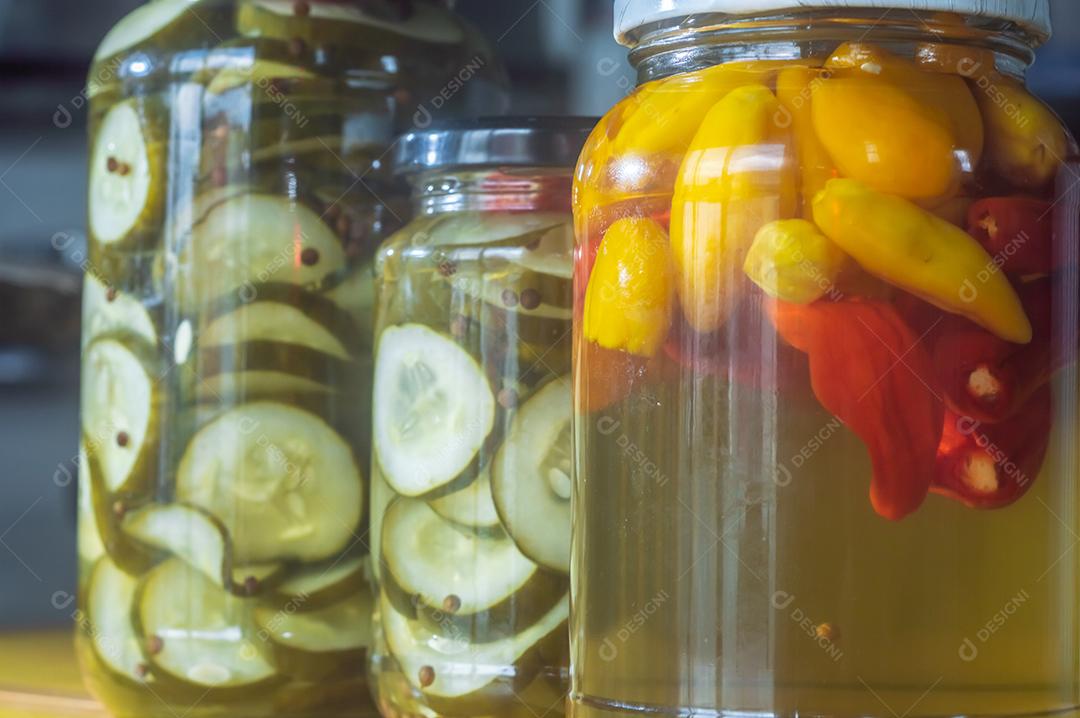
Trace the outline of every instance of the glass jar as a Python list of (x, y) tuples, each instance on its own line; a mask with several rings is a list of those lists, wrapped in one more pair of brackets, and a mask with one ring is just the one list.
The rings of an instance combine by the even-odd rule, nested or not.
[(864, 1), (620, 1), (614, 13), (642, 84), (611, 110), (592, 133), (575, 174), (575, 310), (583, 320), (575, 345), (575, 471), (571, 711), (578, 715), (1030, 715), (1075, 710), (1080, 702), (1077, 417), (1077, 147), (1054, 113), (1025, 90), (1024, 73), (1050, 29), (1047, 2)]
[(378, 704), (384, 716), (428, 715), (461, 716), (561, 712), (568, 681), (566, 621), (569, 609), (571, 288), (573, 236), (570, 205), (571, 171), (594, 120), (576, 118), (494, 118), (410, 133), (398, 143), (398, 166), (413, 182), (416, 219), (385, 241), (378, 253), (371, 530), (379, 590), (375, 648), (371, 666)]
[(471, 29), (437, 2), (353, 2), (258, 0), (156, 0), (134, 11), (105, 36), (90, 75), (89, 257), (84, 294), (79, 652), (89, 686), (118, 716), (374, 714), (364, 675), (374, 599), (369, 584), (366, 508), (374, 289), (372, 259), (378, 243), (407, 213), (407, 194), (386, 171), (382, 159), (397, 130), (412, 120), (417, 100), (432, 96), (469, 61), (480, 65), (455, 101), (498, 86), (502, 73)]

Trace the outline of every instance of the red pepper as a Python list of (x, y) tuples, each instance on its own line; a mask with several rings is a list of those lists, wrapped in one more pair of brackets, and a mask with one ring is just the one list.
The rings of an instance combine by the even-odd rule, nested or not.
[(944, 392), (947, 407), (954, 413), (987, 423), (1001, 422), (1012, 416), (1063, 366), (1075, 358), (1077, 345), (1076, 328), (1063, 321), (1056, 329), (1052, 319), (1053, 291), (1057, 280), (1047, 277), (1018, 286), (1018, 293), (1033, 327), (1033, 339), (1026, 345), (1012, 344), (959, 317), (949, 315), (936, 330), (933, 355), (937, 379)]
[(1054, 270), (1063, 257), (1056, 257), (1053, 248), (1053, 206), (1049, 201), (1025, 197), (996, 197), (977, 200), (968, 210), (967, 231), (978, 240), (1004, 271), (1022, 275), (1047, 273)]
[(928, 383), (934, 375), (928, 350), (892, 304), (878, 300), (847, 300), (799, 305), (776, 301), (771, 312), (778, 334), (809, 356), (812, 389), (819, 402), (862, 439), (870, 454), (873, 470), (870, 497), (873, 508), (882, 516), (896, 521), (919, 508), (929, 490), (941, 434), (944, 409)]
[(972, 508), (983, 509), (1001, 508), (1018, 500), (1032, 485), (1042, 465), (1047, 451), (1052, 420), (1051, 392), (1049, 386), (1043, 385), (1011, 419), (997, 424), (983, 424), (971, 418), (947, 412), (931, 491), (959, 501)]

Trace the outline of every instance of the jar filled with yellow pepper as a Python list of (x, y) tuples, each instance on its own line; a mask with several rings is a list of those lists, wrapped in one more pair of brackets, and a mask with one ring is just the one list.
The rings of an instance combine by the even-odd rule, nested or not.
[(572, 564), (572, 706), (579, 718), (646, 712), (775, 715), (1024, 715), (1077, 709), (1080, 704), (1080, 597), (1076, 367), (1080, 255), (1080, 172), (1076, 144), (1054, 113), (1025, 87), (1025, 72), (1051, 28), (1046, 0), (616, 0), (616, 36), (629, 50), (641, 82), (601, 120), (585, 146), (575, 176), (575, 527)]

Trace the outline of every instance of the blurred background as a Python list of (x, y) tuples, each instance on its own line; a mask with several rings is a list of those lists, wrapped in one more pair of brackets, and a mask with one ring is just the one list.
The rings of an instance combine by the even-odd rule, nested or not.
[[(47, 625), (64, 621), (69, 614), (51, 605), (58, 591), (75, 592), (75, 472), (78, 430), (79, 266), (85, 259), (86, 110), (82, 94), (89, 60), (98, 41), (117, 20), (139, 4), (139, 0), (0, 0), (0, 124), (0, 350), (0, 617), (0, 628)], [(632, 71), (611, 35), (612, 0), (459, 0), (456, 9), (480, 27), (506, 61), (512, 84), (512, 112), (523, 113), (600, 115), (634, 85)], [(1080, 129), (1080, 1), (1052, 0), (1056, 33), (1030, 74), (1032, 87), (1065, 118), (1075, 133)]]

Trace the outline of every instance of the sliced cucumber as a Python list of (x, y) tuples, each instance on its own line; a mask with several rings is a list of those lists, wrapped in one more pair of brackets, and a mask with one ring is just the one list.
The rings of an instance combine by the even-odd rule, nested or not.
[(276, 592), (281, 602), (293, 612), (303, 612), (319, 610), (344, 600), (353, 594), (365, 593), (366, 582), (364, 577), (365, 559), (361, 556), (346, 556), (339, 558), (328, 564), (305, 566), (286, 578), (277, 588)]
[(545, 212), (520, 213), (516, 212), (497, 213), (479, 212), (452, 213), (436, 219), (425, 232), (430, 238), (430, 243), (437, 246), (460, 245), (476, 246), (497, 245), (523, 246), (551, 231), (556, 230), (566, 225), (568, 218), (565, 213)]
[(83, 433), (101, 468), (103, 485), (108, 493), (135, 489), (149, 483), (156, 466), (161, 396), (159, 374), (154, 368), (156, 360), (152, 350), (132, 335), (111, 334), (98, 337), (89, 343), (82, 358), (81, 419)]
[(159, 32), (181, 16), (192, 5), (192, 0), (155, 0), (131, 12), (112, 27), (102, 40), (94, 55), (95, 62), (114, 55), (138, 44)]
[(127, 512), (121, 524), (123, 531), (133, 538), (152, 548), (167, 552), (183, 560), (198, 570), (219, 587), (228, 587), (231, 583), (232, 552), (224, 525), (214, 517), (198, 507), (181, 504), (159, 504), (155, 503)]
[(371, 643), (373, 598), (369, 591), (362, 591), (341, 602), (319, 610), (297, 613), (266, 606), (257, 609), (255, 615), (261, 633), (273, 643), (275, 664), (281, 672), (303, 679), (314, 680), (331, 676), (346, 676), (364, 671), (367, 648)]
[(256, 340), (269, 340), (303, 346), (342, 359), (349, 359), (349, 352), (339, 337), (307, 314), (297, 305), (283, 302), (271, 301), (255, 301), (241, 306), (212, 320), (200, 333), (200, 345), (204, 347), (239, 343)]
[(352, 270), (341, 282), (327, 291), (326, 295), (351, 317), (357, 329), (358, 339), (361, 347), (371, 347), (373, 343), (375, 310), (375, 280), (373, 266), (369, 263)]
[(382, 570), (381, 540), (383, 519), (386, 509), (397, 496), (393, 489), (386, 481), (379, 466), (377, 461), (373, 461), (370, 494), (370, 526), (368, 534), (368, 540), (370, 548), (370, 562), (372, 577), (375, 583), (380, 582)]
[(303, 346), (259, 340), (235, 345), (208, 346), (198, 354), (196, 372), (199, 380), (196, 390), (199, 401), (237, 403), (252, 399), (281, 398), (303, 393), (316, 394), (329, 392), (358, 375), (358, 368), (355, 364)]
[(80, 570), (84, 570), (95, 563), (105, 552), (102, 536), (98, 525), (92, 497), (92, 488), (89, 463), (84, 442), (80, 441), (78, 460), (78, 504), (77, 547), (80, 564)]
[(211, 207), (201, 222), (193, 226), (178, 254), (178, 289), (184, 306), (191, 308), (232, 293), (247, 294), (254, 285), (267, 282), (282, 282), (300, 286), (316, 285), (327, 276), (342, 270), (345, 264), (344, 251), (335, 233), (309, 207), (283, 196), (249, 193), (224, 199)]
[(455, 43), (463, 38), (461, 28), (450, 20), (449, 16), (426, 3), (411, 3), (409, 16), (400, 21), (385, 21), (371, 11), (384, 4), (387, 9), (386, 15), (391, 16), (392, 3), (380, 2), (370, 3), (368, 12), (359, 4), (345, 3), (312, 3), (304, 16), (297, 16), (293, 0), (247, 0), (239, 7), (238, 28), (241, 34), (267, 36), (287, 39), (294, 37), (312, 38), (341, 43), (355, 42), (361, 25), (379, 31), (371, 35), (376, 38), (387, 33), (430, 43)]
[(137, 580), (119, 568), (108, 556), (100, 558), (91, 571), (85, 591), (84, 605), (87, 623), (86, 629), (95, 655), (99, 661), (113, 673), (131, 681), (144, 682), (145, 669), (143, 656), (137, 635), (131, 623), (132, 608), (137, 585)]
[(153, 118), (144, 118), (145, 107), (136, 97), (113, 106), (100, 121), (90, 158), (88, 218), (92, 239), (106, 248), (130, 237), (139, 230), (152, 233), (162, 218), (165, 180), (165, 161), (163, 141), (148, 135), (149, 128), (156, 122)]
[(254, 85), (261, 88), (266, 87), (267, 83), (277, 80), (309, 80), (317, 77), (314, 73), (302, 67), (293, 64), (267, 59), (257, 58), (245, 66), (228, 66), (218, 72), (208, 84), (207, 91), (212, 94), (221, 94), (235, 88)]
[(413, 688), (422, 692), (431, 707), (438, 711), (458, 715), (491, 713), (493, 707), (503, 700), (516, 701), (515, 692), (524, 688), (538, 672), (549, 643), (566, 643), (566, 622), (569, 611), (569, 596), (563, 596), (538, 621), (512, 636), (487, 644), (474, 644), (433, 636), (399, 612), (384, 595), (379, 606), (383, 632), (390, 652), (398, 662)]
[(84, 349), (90, 340), (104, 334), (127, 332), (141, 339), (149, 346), (156, 346), (158, 339), (157, 330), (148, 310), (140, 301), (129, 295), (110, 288), (93, 274), (88, 272), (84, 276), (82, 307), (82, 345)]
[(95, 448), (84, 434), (83, 443), (85, 450), (86, 470), (93, 521), (107, 556), (122, 570), (132, 575), (144, 572), (161, 559), (159, 552), (135, 540), (121, 529), (122, 520), (128, 511), (135, 510), (149, 503), (146, 492), (120, 491), (111, 493), (104, 484), (104, 472), (95, 452)]
[(315, 561), (340, 553), (353, 536), (361, 520), (364, 499), (362, 478), (350, 448), (330, 426), (314, 414), (285, 405), (268, 402), (253, 402), (228, 410), (198, 431), (186, 448), (177, 469), (176, 492), (179, 499), (201, 507), (221, 519), (233, 540), (236, 561), (257, 562), (292, 559)]
[(521, 247), (520, 252), (511, 260), (521, 266), (538, 273), (547, 274), (565, 279), (571, 279), (573, 272), (573, 261), (574, 239), (573, 228), (569, 218), (564, 218), (564, 222), (543, 232), (536, 241), (535, 246), (528, 245)]
[(523, 555), (505, 534), (485, 536), (460, 528), (440, 517), (425, 502), (401, 497), (390, 505), (383, 519), (381, 547), (384, 564), (383, 584), (400, 611), (428, 617), (438, 633), (454, 636), (467, 635), (471, 641), (479, 642), (510, 634), (540, 618), (567, 589), (565, 578), (543, 570)]
[(430, 500), (429, 504), (434, 511), (442, 517), (457, 524), (474, 529), (492, 529), (499, 526), (500, 520), (492, 497), (489, 471), (485, 468), (473, 481), (463, 488)]
[(374, 392), (374, 448), (386, 479), (396, 492), (408, 496), (419, 496), (450, 483), (472, 462), (494, 425), (495, 401), (485, 374), (473, 358), (450, 338), (418, 323), (385, 328), (379, 339), (375, 367)]
[(202, 573), (180, 559), (170, 559), (151, 570), (141, 581), (136, 593), (136, 630), (143, 641), (156, 643), (157, 651), (148, 651), (146, 656), (156, 677), (201, 691), (226, 691), (270, 684), (276, 680), (275, 669), (261, 654), (259, 645), (254, 641), (257, 629), (252, 619), (252, 604), (225, 591), (206, 578)]
[(504, 527), (524, 554), (545, 567), (564, 572), (569, 572), (571, 518), (570, 512), (571, 476), (571, 423), (572, 408), (569, 377), (561, 377), (550, 382), (528, 399), (512, 419), (509, 431), (492, 464), (492, 494)]

